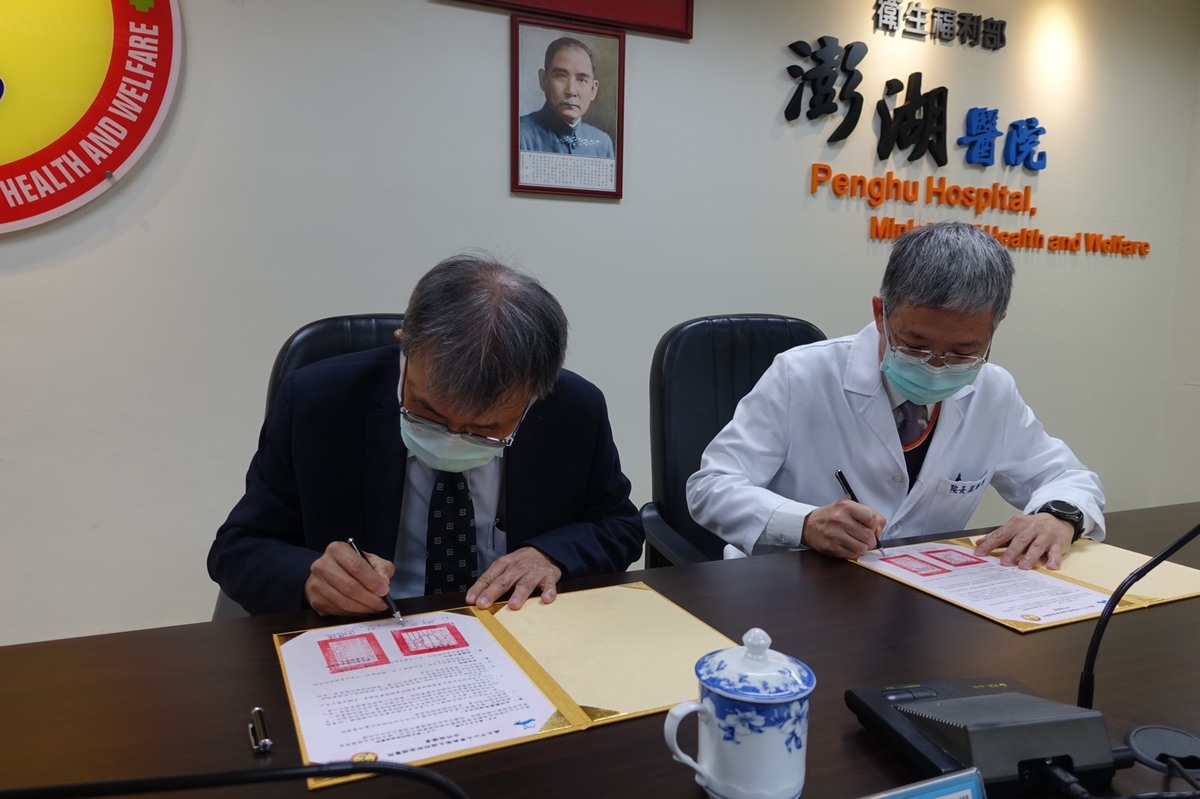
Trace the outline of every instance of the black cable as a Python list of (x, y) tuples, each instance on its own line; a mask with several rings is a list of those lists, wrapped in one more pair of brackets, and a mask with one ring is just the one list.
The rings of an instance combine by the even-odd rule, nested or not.
[(1064, 768), (1055, 764), (1047, 763), (1045, 769), (1046, 773), (1055, 789), (1061, 793), (1073, 799), (1090, 799), (1091, 795), (1085, 787), (1081, 784), (1076, 776)]
[(1167, 765), (1171, 768), (1194, 789), (1200, 790), (1200, 784), (1191, 775), (1190, 771), (1175, 757), (1167, 756), (1166, 761)]
[(328, 778), (359, 774), (382, 774), (406, 778), (427, 784), (452, 799), (468, 799), (467, 794), (452, 781), (438, 773), (425, 768), (392, 763), (362, 763), (341, 762), (291, 767), (265, 768), (203, 774), (143, 778), (0, 790), (0, 799), (76, 799), (80, 797), (110, 796), (205, 788), (306, 778)]
[(1086, 654), (1078, 690), (1077, 706), (1091, 710), (1094, 692), (1094, 669), (1103, 635), (1109, 621), (1114, 614), (1116, 607), (1132, 585), (1200, 534), (1200, 525), (1196, 525), (1133, 572), (1114, 590), (1097, 620)]
[[(1076, 799), (1094, 799), (1088, 791), (1070, 771), (1058, 765), (1047, 763), (1045, 767), (1045, 773), (1049, 778), (1053, 788), (1064, 795)], [(1200, 799), (1200, 790), (1181, 792), (1153, 792), (1123, 796), (1118, 799)], [(1184, 778), (1195, 787), (1195, 783), (1189, 775)], [(1169, 761), (1176, 760), (1169, 757)], [(1182, 770), (1182, 765), (1177, 766)]]

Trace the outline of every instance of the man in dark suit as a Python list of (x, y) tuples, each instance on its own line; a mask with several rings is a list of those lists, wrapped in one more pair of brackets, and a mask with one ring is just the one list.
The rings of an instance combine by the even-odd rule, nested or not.
[[(550, 603), (561, 577), (622, 571), (640, 555), (643, 535), (614, 443), (602, 393), (585, 379), (563, 369), (568, 325), (559, 303), (535, 279), (483, 258), (459, 257), (442, 262), (417, 282), (396, 345), (324, 360), (297, 371), (279, 387), (246, 479), (246, 492), (218, 532), (207, 559), (210, 575), (230, 597), (254, 614), (310, 607), (325, 615), (369, 614), (385, 610), (384, 595), (405, 596), (466, 590), (466, 602), (486, 608), (511, 589), (510, 607), (517, 610), (535, 590)], [(354, 538), (366, 557), (357, 554), (346, 539)]]

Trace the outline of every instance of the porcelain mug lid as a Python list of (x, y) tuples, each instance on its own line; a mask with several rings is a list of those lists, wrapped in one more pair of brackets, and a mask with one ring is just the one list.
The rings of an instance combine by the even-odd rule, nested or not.
[(815, 677), (811, 669), (799, 660), (770, 649), (771, 639), (762, 629), (752, 628), (743, 637), (744, 646), (715, 651), (700, 658), (695, 667), (697, 677), (702, 684), (714, 692), (728, 697), (757, 702), (778, 702), (794, 700), (807, 696), (815, 686)]

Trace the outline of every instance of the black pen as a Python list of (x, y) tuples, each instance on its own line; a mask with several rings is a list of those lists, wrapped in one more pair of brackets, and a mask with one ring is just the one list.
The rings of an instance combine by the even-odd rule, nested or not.
[(858, 498), (849, 483), (842, 470), (835, 470), (835, 476), (847, 498), (854, 502), (858, 503)]
[[(847, 498), (853, 502), (860, 502), (841, 469), (835, 471), (835, 476)], [(885, 554), (880, 541), (877, 537), (877, 546), (882, 554)]]
[[(392, 616), (399, 622), (403, 622), (403, 617), (391, 596), (389, 590), (383, 597)], [(359, 548), (353, 538), (347, 538), (349, 544), (354, 550), (358, 554), (369, 563), (369, 559), (366, 556)]]

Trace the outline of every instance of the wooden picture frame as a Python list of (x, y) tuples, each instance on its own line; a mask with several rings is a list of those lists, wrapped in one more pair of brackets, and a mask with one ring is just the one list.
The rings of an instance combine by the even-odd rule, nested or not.
[(616, 198), (622, 197), (624, 64), (625, 31), (548, 19), (512, 16), (511, 191)]
[(575, 21), (612, 26), (686, 39), (693, 38), (693, 0), (602, 0), (470, 0), (475, 3), (506, 8), (535, 15), (551, 15)]

